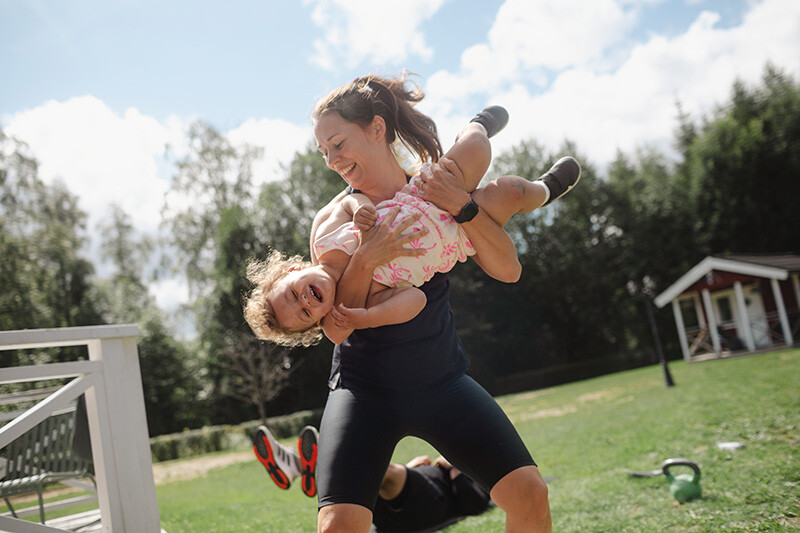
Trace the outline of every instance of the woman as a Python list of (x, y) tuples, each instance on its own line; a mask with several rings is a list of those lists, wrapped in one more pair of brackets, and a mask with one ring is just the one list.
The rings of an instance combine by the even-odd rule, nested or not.
[[(469, 362), (456, 333), (449, 301), (448, 276), (439, 274), (422, 286), (428, 302), (418, 316), (407, 323), (364, 330), (339, 332), (343, 341), (335, 347), (329, 385), (331, 389), (321, 425), (317, 474), (319, 505), (318, 531), (368, 532), (381, 483), (397, 441), (412, 434), (431, 443), (459, 469), (490, 491), (493, 501), (507, 513), (507, 531), (551, 531), (547, 486), (513, 425), (488, 393), (465, 374)], [(424, 160), (438, 161), (442, 152), (433, 122), (412, 107), (423, 95), (405, 88), (406, 79), (365, 77), (340, 88), (318, 103), (313, 114), (315, 137), (329, 167), (341, 174), (350, 187), (316, 215), (311, 234), (312, 243), (339, 201), (350, 192), (357, 189), (375, 203), (391, 198), (409, 179), (391, 147), (398, 137)], [(474, 209), (465, 184), (480, 179), (487, 168), (460, 168), (442, 158), (421, 193), (422, 198), (459, 217), (488, 274), (505, 281), (517, 281), (519, 267), (514, 246), (501, 227), (480, 209)], [(374, 268), (394, 257), (421, 253), (404, 247), (410, 239), (400, 236), (403, 224), (391, 229), (392, 217), (362, 234), (360, 245), (348, 260), (336, 292), (336, 302), (349, 307), (364, 307)], [(487, 130), (477, 125), (462, 134), (448, 154), (467, 149), (488, 149)], [(552, 198), (560, 196), (560, 191), (549, 191)], [(312, 262), (317, 262), (312, 246)]]

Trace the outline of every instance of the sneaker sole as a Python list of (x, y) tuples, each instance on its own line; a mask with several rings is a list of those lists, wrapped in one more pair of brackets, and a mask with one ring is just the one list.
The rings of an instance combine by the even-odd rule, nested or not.
[(273, 482), (280, 488), (285, 490), (289, 489), (291, 483), (286, 474), (276, 463), (271, 445), (267, 436), (262, 430), (257, 430), (254, 436), (254, 452), (259, 461), (266, 469)]
[(318, 455), (318, 449), (317, 436), (314, 430), (309, 429), (302, 432), (298, 441), (298, 449), (300, 461), (301, 481), (301, 486), (303, 491), (307, 496), (312, 497), (316, 496), (317, 492), (315, 473)]

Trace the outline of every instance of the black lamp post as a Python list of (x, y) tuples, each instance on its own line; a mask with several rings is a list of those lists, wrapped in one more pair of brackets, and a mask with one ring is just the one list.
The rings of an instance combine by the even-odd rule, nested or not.
[(640, 289), (634, 281), (628, 281), (627, 286), (629, 294), (644, 301), (654, 341), (657, 354), (663, 370), (666, 386), (671, 387), (675, 385), (674, 381), (669, 370), (663, 351), (654, 314), (652, 299), (654, 295), (654, 283), (650, 277), (646, 275), (642, 280), (641, 288)]

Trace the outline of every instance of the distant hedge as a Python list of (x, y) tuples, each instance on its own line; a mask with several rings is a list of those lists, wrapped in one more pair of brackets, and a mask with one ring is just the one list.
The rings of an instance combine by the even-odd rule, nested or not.
[[(174, 434), (162, 435), (150, 439), (150, 444), (153, 462), (158, 462), (195, 456), (213, 452), (247, 448), (251, 445), (252, 437), (257, 427), (261, 425), (261, 421), (250, 421), (235, 425), (208, 426), (199, 429), (189, 430)], [(310, 411), (306, 410), (283, 416), (269, 418), (267, 424), (272, 434), (277, 438), (287, 438), (298, 435), (301, 429), (307, 425), (318, 427), (321, 419), (322, 409)]]

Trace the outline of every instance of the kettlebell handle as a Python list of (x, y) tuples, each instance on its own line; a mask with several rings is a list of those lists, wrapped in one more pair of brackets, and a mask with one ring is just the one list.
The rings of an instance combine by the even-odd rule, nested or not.
[(665, 476), (670, 477), (669, 470), (673, 467), (682, 466), (686, 466), (691, 467), (695, 474), (695, 481), (700, 479), (701, 474), (699, 466), (694, 462), (684, 458), (671, 458), (664, 461), (662, 465), (662, 470)]

